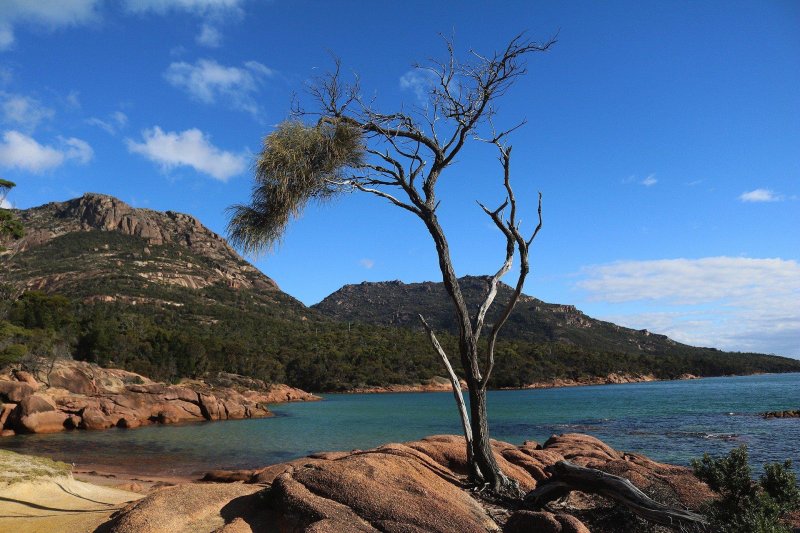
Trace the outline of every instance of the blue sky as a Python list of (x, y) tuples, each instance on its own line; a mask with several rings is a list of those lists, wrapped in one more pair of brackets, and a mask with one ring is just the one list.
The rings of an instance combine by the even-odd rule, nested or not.
[[(545, 225), (533, 251), (533, 273), (524, 290), (546, 301), (575, 304), (589, 315), (666, 334), (690, 344), (800, 356), (800, 12), (800, 3), (792, 1), (658, 2), (343, 2), (215, 0), (6, 0), (0, 3), (0, 175), (19, 184), (6, 201), (20, 208), (68, 199), (89, 191), (113, 194), (135, 206), (192, 213), (216, 232), (224, 233), (226, 206), (247, 200), (251, 182), (251, 161), (264, 135), (286, 117), (294, 92), (304, 101), (303, 85), (332, 66), (332, 54), (341, 57), (345, 70), (360, 73), (363, 92), (385, 109), (418, 103), (412, 64), (444, 55), (441, 34), (452, 35), (459, 53), (497, 50), (519, 31), (541, 41), (558, 32), (558, 43), (550, 52), (529, 58), (529, 72), (501, 102), (497, 123), (511, 125), (525, 117), (529, 123), (514, 134), (513, 180), (529, 223), (534, 222), (535, 192), (543, 192)], [(433, 246), (418, 220), (374, 197), (351, 194), (326, 207), (313, 207), (291, 226), (280, 248), (255, 263), (286, 291), (310, 305), (346, 283), (398, 279), (408, 282), (439, 279)], [(502, 241), (474, 201), (499, 202), (502, 191), (494, 152), (474, 143), (441, 180), (441, 218), (450, 238), (458, 274), (482, 274), (496, 270), (502, 259)]]

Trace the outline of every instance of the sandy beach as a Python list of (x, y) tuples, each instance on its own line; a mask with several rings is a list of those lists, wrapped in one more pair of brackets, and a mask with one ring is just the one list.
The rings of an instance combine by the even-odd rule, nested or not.
[(113, 472), (103, 471), (91, 466), (73, 470), (68, 464), (6, 451), (0, 451), (0, 531), (12, 531), (20, 533), (74, 533), (91, 532), (109, 519), (112, 514), (126, 505), (161, 487), (192, 482), (190, 477), (177, 477), (142, 476), (133, 472)]

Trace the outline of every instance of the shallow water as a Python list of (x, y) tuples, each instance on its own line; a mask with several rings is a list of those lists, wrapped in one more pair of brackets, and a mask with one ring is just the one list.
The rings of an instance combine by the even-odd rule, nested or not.
[[(492, 437), (518, 444), (531, 439), (542, 442), (554, 433), (577, 432), (592, 434), (618, 449), (645, 454), (659, 461), (684, 464), (706, 452), (718, 454), (747, 443), (754, 466), (789, 459), (800, 465), (800, 419), (762, 420), (758, 412), (800, 408), (800, 373), (680, 381), (535, 390), (490, 392), (488, 402)], [(316, 451), (363, 449), (389, 442), (405, 441), (440, 433), (460, 433), (460, 425), (451, 393), (400, 393), (392, 394), (325, 395), (322, 402), (274, 405), (274, 418), (94, 432), (77, 431), (50, 435), (23, 435), (0, 440), (0, 447), (108, 470), (119, 470), (165, 475), (193, 475), (213, 468), (252, 468), (296, 458)]]

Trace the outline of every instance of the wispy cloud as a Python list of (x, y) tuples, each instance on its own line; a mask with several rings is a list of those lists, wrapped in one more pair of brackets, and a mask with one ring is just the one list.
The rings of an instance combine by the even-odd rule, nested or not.
[(217, 48), (221, 45), (222, 35), (218, 29), (210, 24), (204, 23), (201, 27), (200, 32), (195, 39), (197, 44), (211, 48)]
[(172, 85), (185, 91), (195, 100), (208, 104), (213, 104), (220, 100), (232, 107), (258, 116), (261, 112), (261, 108), (257, 103), (255, 97), (265, 80), (274, 76), (275, 72), (261, 63), (254, 61), (247, 61), (242, 67), (228, 66), (222, 65), (213, 60), (201, 59), (192, 64), (184, 62), (175, 62), (170, 65), (164, 74), (165, 79)]
[(205, 15), (212, 14), (216, 12), (235, 11), (240, 11), (244, 0), (125, 0), (124, 4), (129, 11), (137, 13), (145, 13), (150, 12), (159, 14), (163, 14), (173, 11), (179, 11), (186, 12), (197, 15)]
[(739, 201), (752, 203), (759, 202), (776, 202), (785, 199), (782, 195), (777, 194), (772, 190), (761, 188), (742, 193), (739, 197)]
[(9, 209), (13, 208), (13, 206), (6, 198), (2, 198), (1, 200), (0, 198), (0, 208)]
[(54, 110), (45, 106), (39, 101), (30, 97), (18, 94), (13, 94), (0, 92), (0, 108), (2, 111), (2, 118), (3, 122), (13, 125), (28, 132), (35, 130), (38, 125), (42, 122), (53, 118), (55, 114)]
[(375, 262), (373, 259), (365, 258), (364, 258), (359, 261), (359, 264), (363, 267), (367, 269), (371, 269), (375, 266)]
[(131, 139), (125, 141), (130, 152), (139, 154), (156, 163), (165, 171), (178, 167), (186, 166), (224, 182), (241, 173), (247, 168), (248, 159), (243, 153), (238, 154), (220, 149), (211, 143), (210, 137), (198, 129), (191, 129), (180, 132), (164, 132), (159, 126), (142, 131), (143, 142), (137, 142)]
[(631, 327), (644, 328), (669, 335), (677, 340), (697, 345), (714, 346), (731, 350), (772, 352), (800, 356), (800, 280), (800, 264), (795, 260), (730, 257), (711, 257), (699, 259), (671, 259), (647, 261), (626, 261), (586, 267), (577, 286), (587, 292), (591, 300), (623, 308), (623, 304), (637, 304), (648, 309), (629, 313), (617, 314), (612, 311), (605, 318)]
[(15, 27), (20, 24), (32, 24), (50, 29), (87, 23), (97, 18), (101, 0), (4, 0), (0, 6), (0, 51), (10, 49), (15, 43)]
[(73, 161), (83, 164), (88, 163), (93, 157), (93, 150), (88, 143), (80, 139), (59, 137), (57, 145), (43, 145), (30, 136), (15, 130), (5, 131), (0, 142), (0, 167), (23, 170), (35, 173), (41, 173), (59, 167), (67, 161)]
[[(14, 47), (16, 41), (15, 30), (19, 25), (32, 25), (52, 30), (63, 27), (84, 25), (101, 19), (102, 6), (112, 3), (104, 0), (0, 0), (0, 52)], [(164, 15), (170, 13), (183, 13), (202, 18), (207, 21), (219, 21), (243, 16), (244, 12), (242, 7), (246, 0), (122, 0), (122, 4), (128, 13), (141, 15), (148, 14)]]
[(419, 103), (424, 104), (428, 102), (430, 91), (436, 81), (435, 75), (429, 70), (422, 68), (416, 68), (406, 72), (400, 77), (399, 82), (401, 90), (409, 90), (414, 93)]
[(656, 184), (659, 181), (655, 178), (655, 174), (650, 174), (644, 179), (640, 182), (643, 186), (650, 187)]
[(646, 177), (644, 179), (640, 179), (637, 175), (631, 175), (621, 180), (621, 183), (626, 184), (631, 184), (636, 183), (642, 185), (646, 187), (650, 187), (658, 183), (658, 180), (653, 172)]
[(121, 130), (125, 128), (128, 122), (128, 118), (126, 114), (120, 111), (115, 111), (109, 115), (104, 120), (96, 117), (91, 117), (85, 121), (86, 123), (100, 128), (112, 135), (116, 135)]
[(226, 21), (239, 19), (244, 16), (243, 4), (247, 0), (125, 0), (124, 4), (129, 12), (140, 14), (151, 13), (161, 15), (173, 12), (179, 12), (198, 17), (204, 20), (194, 41), (199, 45), (210, 48), (218, 48), (222, 42), (222, 33), (218, 27)]

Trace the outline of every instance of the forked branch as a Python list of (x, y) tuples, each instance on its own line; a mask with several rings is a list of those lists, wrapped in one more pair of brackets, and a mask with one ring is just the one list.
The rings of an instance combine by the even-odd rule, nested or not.
[[(517, 202), (510, 180), (510, 164), (512, 147), (502, 144), (503, 133), (489, 141), (497, 146), (500, 153), (500, 161), (503, 168), (504, 183), (506, 198), (502, 205), (493, 211), (479, 203), (480, 206), (506, 238), (506, 254), (505, 259), (499, 270), (489, 279), (487, 292), (476, 316), (474, 328), (476, 339), (480, 336), (486, 314), (494, 301), (500, 279), (510, 270), (515, 252), (519, 255), (520, 262), (518, 279), (514, 289), (499, 318), (494, 324), (488, 338), (485, 365), (480, 382), (482, 388), (487, 387), (494, 365), (494, 353), (497, 335), (513, 310), (521, 294), (529, 269), (529, 248), (542, 226), (542, 196), (539, 192), (538, 203), (538, 223), (530, 238), (526, 239), (521, 235), (520, 222), (517, 218)], [(509, 210), (509, 218), (504, 218), (503, 213), (507, 206)]]

